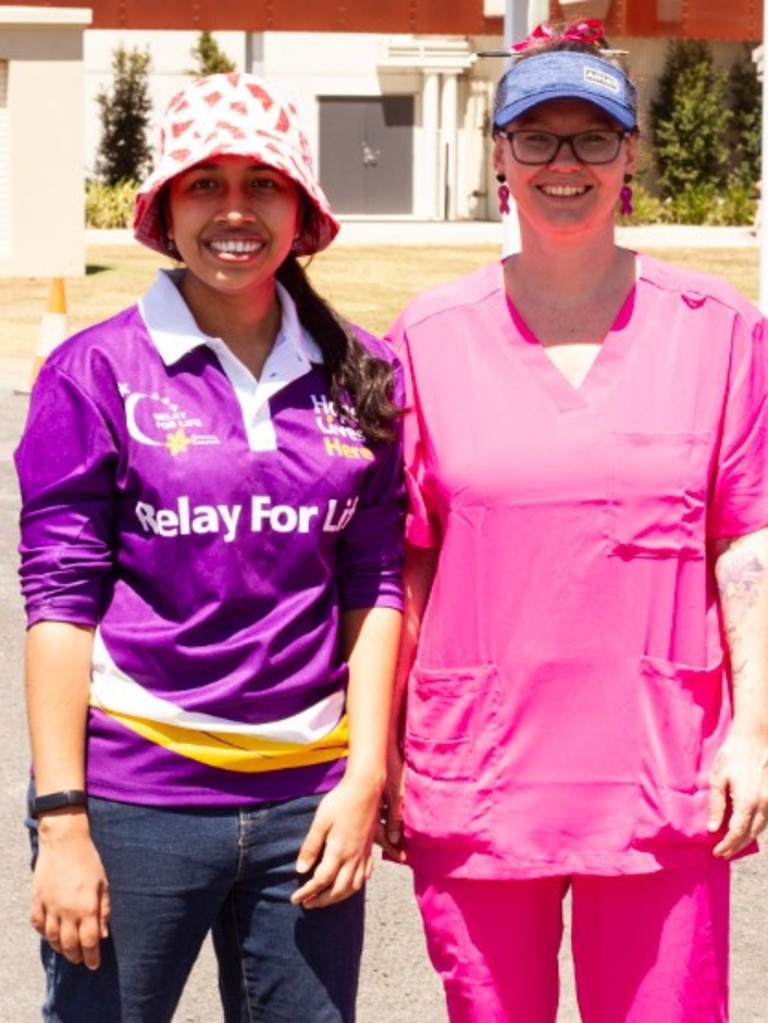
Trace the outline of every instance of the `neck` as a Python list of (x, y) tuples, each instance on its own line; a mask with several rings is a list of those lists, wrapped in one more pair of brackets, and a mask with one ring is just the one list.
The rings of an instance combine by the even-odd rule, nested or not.
[(614, 287), (617, 273), (622, 274), (626, 268), (629, 252), (616, 246), (612, 223), (607, 231), (586, 237), (580, 235), (551, 237), (529, 230), (521, 223), (521, 251), (507, 260), (508, 284), (522, 288), (528, 293), (546, 296), (547, 302), (564, 305), (588, 303)]
[(257, 378), (275, 342), (280, 327), (282, 314), (273, 279), (259, 289), (230, 293), (215, 290), (207, 287), (191, 274), (186, 274), (181, 285), (181, 292), (200, 330), (207, 335), (220, 338)]
[[(616, 247), (612, 233), (599, 239), (591, 237), (578, 239), (576, 244), (569, 244), (560, 237), (555, 244), (548, 244), (546, 239), (522, 237), (522, 251), (510, 257), (504, 264), (505, 290), (517, 311), (539, 342), (546, 347), (557, 346), (597, 346), (602, 343), (634, 285), (635, 277), (635, 255), (631, 251)], [(586, 361), (574, 370), (575, 378), (580, 379), (590, 363)]]

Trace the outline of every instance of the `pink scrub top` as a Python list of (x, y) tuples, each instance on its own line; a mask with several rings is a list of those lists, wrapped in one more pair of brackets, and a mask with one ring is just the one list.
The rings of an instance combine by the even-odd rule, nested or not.
[(635, 284), (582, 385), (571, 387), (506, 300), (501, 263), (420, 296), (401, 315), (389, 333), (405, 368), (409, 406), (405, 423), (406, 467), (411, 499), (408, 538), (413, 545), (440, 547), (439, 565), (427, 607), (408, 695), (406, 737), (406, 832), (413, 861), (454, 876), (517, 878), (553, 875), (641, 873), (683, 864), (712, 846), (705, 820), (710, 770), (731, 718), (730, 688), (709, 541), (746, 535), (768, 525), (768, 355), (763, 318), (750, 303), (722, 281), (641, 257)]

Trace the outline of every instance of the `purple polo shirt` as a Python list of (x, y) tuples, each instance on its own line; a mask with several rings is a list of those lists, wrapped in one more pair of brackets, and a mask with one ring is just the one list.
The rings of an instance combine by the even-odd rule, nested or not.
[[(291, 298), (281, 288), (282, 329), (258, 382), (219, 340), (200, 334), (176, 286), (174, 272), (163, 271), (140, 304), (68, 340), (51, 354), (38, 376), (16, 462), (22, 493), (21, 579), (29, 623), (52, 620), (95, 626), (88, 746), (88, 788), (95, 796), (154, 805), (229, 805), (287, 798), (331, 788), (342, 774), (347, 746), (344, 704), (347, 670), (338, 653), (339, 614), (346, 609), (401, 605), (402, 518), (403, 504), (399, 444), (369, 445), (330, 402), (319, 348), (299, 324)], [(389, 349), (363, 333), (361, 341), (379, 356), (392, 359)]]

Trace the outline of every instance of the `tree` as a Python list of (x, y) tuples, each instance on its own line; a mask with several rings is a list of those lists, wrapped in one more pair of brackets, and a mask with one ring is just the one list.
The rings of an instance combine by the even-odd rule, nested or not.
[(197, 62), (197, 67), (189, 73), (199, 77), (203, 77), (214, 73), (235, 71), (235, 64), (221, 49), (210, 31), (202, 31), (199, 35), (195, 46), (190, 52)]
[(151, 152), (146, 138), (151, 108), (148, 79), (151, 63), (149, 52), (119, 47), (113, 53), (113, 83), (110, 91), (102, 90), (97, 97), (102, 127), (102, 133), (97, 156), (96, 169), (97, 177), (112, 187), (122, 182), (140, 180), (151, 165)]
[(729, 174), (729, 151), (727, 135), (732, 117), (728, 101), (724, 72), (715, 72), (710, 50), (706, 42), (694, 40), (678, 40), (670, 45), (664, 70), (660, 79), (657, 96), (651, 105), (655, 156), (658, 186), (662, 196), (675, 200), (682, 193), (712, 191), (725, 187)]
[(737, 180), (754, 187), (761, 177), (762, 87), (754, 61), (748, 57), (732, 66), (728, 79), (729, 102), (733, 115), (729, 133), (729, 144), (732, 155), (731, 164), (733, 173)]

